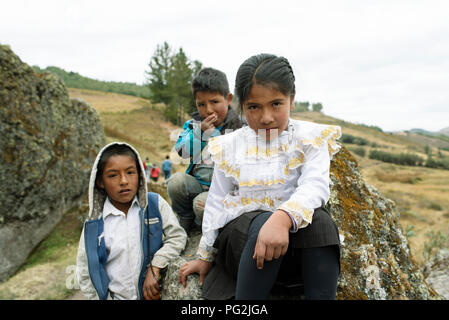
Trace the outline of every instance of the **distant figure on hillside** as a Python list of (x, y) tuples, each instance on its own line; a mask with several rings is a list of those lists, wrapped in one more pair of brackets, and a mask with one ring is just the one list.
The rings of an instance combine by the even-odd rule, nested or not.
[(151, 162), (150, 162), (148, 157), (146, 157), (145, 161), (144, 165), (145, 163), (145, 172), (146, 180), (149, 181), (150, 179), (150, 169), (152, 165)]
[(171, 175), (172, 163), (170, 160), (168, 155), (167, 155), (165, 160), (162, 163), (162, 172), (163, 170), (165, 180), (167, 180), (170, 176)]
[(156, 163), (153, 163), (150, 170), (150, 177), (152, 181), (157, 182), (159, 177), (160, 171), (161, 170), (157, 167)]
[(210, 68), (203, 68), (192, 81), (192, 89), (197, 111), (191, 114), (192, 118), (184, 123), (182, 131), (175, 145), (175, 149), (182, 158), (190, 158), (190, 164), (185, 173), (175, 173), (167, 182), (167, 190), (174, 210), (178, 215), (181, 225), (187, 232), (193, 227), (200, 227), (205, 204), (213, 173), (213, 164), (206, 146), (210, 137), (223, 135), (227, 129), (231, 131), (241, 127), (242, 123), (237, 114), (231, 107), (232, 97), (226, 76), (223, 72)]
[(187, 236), (168, 203), (157, 193), (147, 192), (147, 186), (143, 172), (143, 164), (137, 151), (131, 145), (115, 142), (106, 146), (99, 152), (91, 171), (89, 187), (89, 216), (85, 223), (80, 239), (77, 257), (76, 276), (82, 292), (87, 299), (101, 299), (134, 300), (138, 299), (155, 300), (160, 299), (160, 275), (171, 259), (176, 258), (185, 247)]

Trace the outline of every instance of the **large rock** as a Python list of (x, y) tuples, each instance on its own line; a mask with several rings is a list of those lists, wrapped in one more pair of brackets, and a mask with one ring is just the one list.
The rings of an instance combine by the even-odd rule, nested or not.
[(201, 287), (199, 283), (199, 277), (196, 273), (188, 277), (186, 283), (186, 287), (184, 287), (179, 282), (178, 272), (181, 266), (186, 262), (195, 259), (195, 254), (202, 234), (198, 231), (194, 231), (190, 233), (187, 243), (186, 248), (180, 257), (178, 257), (171, 262), (168, 266), (163, 281), (163, 289), (161, 295), (161, 299), (166, 300), (198, 300), (202, 299), (201, 294)]
[(344, 238), (341, 254), (341, 262), (342, 270), (339, 280), (337, 295), (337, 299), (424, 299), (439, 298), (438, 294), (426, 283), (422, 273), (413, 259), (408, 242), (404, 234), (392, 201), (382, 196), (375, 188), (364, 181), (358, 169), (357, 163), (350, 153), (343, 147), (331, 163), (331, 195), (328, 205), (329, 209), (339, 228), (341, 234)]
[(65, 86), (57, 76), (48, 73), (36, 74), (13, 53), (8, 46), (0, 45), (0, 177), (1, 181), (0, 196), (2, 204), (0, 208), (0, 281), (5, 279), (16, 271), (36, 245), (47, 236), (65, 212), (78, 204), (86, 194), (91, 166), (99, 149), (106, 142), (99, 117), (93, 108), (83, 102), (69, 99)]
[[(365, 182), (360, 174), (357, 163), (350, 153), (343, 147), (331, 162), (331, 196), (327, 206), (338, 226), (343, 240), (341, 248), (341, 273), (339, 279), (337, 293), (337, 299), (349, 300), (354, 299), (439, 299), (440, 297), (426, 282), (421, 271), (412, 258), (408, 242), (403, 233), (400, 222), (392, 201), (383, 197), (376, 189)], [(201, 299), (201, 289), (196, 276), (189, 280), (187, 288), (183, 288), (178, 282), (177, 274), (180, 267), (184, 262), (194, 258), (194, 253), (199, 241), (199, 235), (194, 235), (188, 242), (186, 252), (169, 266), (164, 281), (164, 288), (161, 299)], [(300, 298), (290, 296), (291, 299)]]

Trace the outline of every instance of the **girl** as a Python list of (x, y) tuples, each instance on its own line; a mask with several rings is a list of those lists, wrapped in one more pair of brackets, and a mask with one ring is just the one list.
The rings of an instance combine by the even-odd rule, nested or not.
[(89, 187), (89, 215), (86, 221), (81, 235), (78, 252), (76, 273), (80, 287), (86, 297), (90, 299), (145, 299), (150, 300), (159, 299), (161, 287), (159, 283), (161, 270), (166, 267), (169, 261), (180, 253), (185, 247), (187, 236), (167, 202), (158, 194), (147, 192), (147, 185), (142, 162), (138, 153), (133, 147), (125, 143), (114, 142), (104, 147), (99, 153), (92, 168)]
[(330, 159), (340, 148), (336, 141), (341, 135), (340, 127), (323, 125), (290, 119), (290, 112), (294, 105), (295, 88), (293, 71), (287, 59), (268, 54), (260, 54), (249, 58), (239, 68), (236, 78), (235, 91), (249, 126), (211, 140), (209, 146), (215, 165), (214, 173), (204, 213), (202, 229), (203, 233), (197, 253), (200, 259), (184, 263), (179, 272), (179, 281), (185, 286), (186, 277), (192, 273), (198, 273), (203, 284), (203, 296), (208, 299), (267, 299), (276, 281), (303, 282), (305, 299), (335, 299), (340, 265), (339, 237), (337, 226), (324, 208), (330, 194), (329, 183)]

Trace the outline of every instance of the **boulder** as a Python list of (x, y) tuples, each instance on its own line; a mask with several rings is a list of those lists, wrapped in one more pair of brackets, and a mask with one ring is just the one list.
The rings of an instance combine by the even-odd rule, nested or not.
[(409, 245), (402, 228), (398, 214), (395, 210), (394, 202), (382, 196), (377, 189), (364, 181), (359, 171), (357, 162), (348, 150), (343, 147), (331, 163), (331, 194), (328, 207), (338, 226), (343, 239), (341, 254), (341, 262), (342, 270), (339, 280), (337, 294), (337, 299), (436, 299), (441, 298), (425, 281), (422, 273), (412, 256)]
[(190, 232), (186, 247), (181, 256), (171, 261), (166, 270), (163, 280), (163, 289), (161, 295), (161, 300), (202, 300), (201, 293), (201, 287), (199, 283), (199, 276), (196, 274), (191, 275), (187, 278), (186, 287), (179, 283), (178, 273), (181, 266), (186, 262), (195, 259), (195, 254), (202, 234), (198, 231)]
[[(337, 294), (337, 299), (344, 300), (374, 300), (409, 299), (416, 300), (441, 298), (425, 281), (423, 274), (413, 259), (408, 242), (404, 234), (392, 201), (382, 196), (375, 188), (364, 181), (359, 171), (357, 162), (344, 145), (331, 162), (331, 194), (327, 207), (338, 227), (342, 241), (341, 250), (341, 271), (338, 283)], [(199, 241), (199, 234), (189, 238), (186, 251), (168, 267), (164, 280), (162, 299), (201, 299), (201, 289), (197, 275), (188, 280), (188, 285), (185, 289), (178, 282), (177, 274), (180, 267), (184, 262), (194, 258), (194, 253)], [(300, 295), (286, 297), (290, 299), (301, 299)]]
[(48, 235), (66, 211), (79, 204), (86, 195), (91, 167), (100, 148), (106, 142), (99, 116), (93, 108), (81, 101), (70, 99), (63, 83), (57, 76), (49, 73), (36, 74), (31, 67), (21, 61), (8, 46), (0, 45), (0, 151), (0, 177), (1, 181), (0, 196), (2, 203), (0, 210), (0, 282), (10, 276), (21, 266), (35, 246)]

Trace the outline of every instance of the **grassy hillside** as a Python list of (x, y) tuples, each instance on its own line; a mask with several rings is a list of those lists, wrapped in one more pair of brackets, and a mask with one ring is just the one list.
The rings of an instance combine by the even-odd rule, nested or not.
[(106, 92), (112, 92), (146, 98), (150, 98), (150, 90), (148, 86), (140, 85), (128, 82), (119, 82), (95, 80), (81, 75), (75, 72), (68, 71), (54, 66), (50, 66), (42, 69), (37, 66), (33, 66), (34, 71), (39, 73), (44, 72), (50, 72), (59, 76), (64, 82), (67, 87), (83, 89), (91, 89)]
[(101, 119), (108, 143), (114, 141), (124, 141), (133, 145), (139, 152), (143, 159), (149, 157), (150, 161), (160, 165), (166, 155), (170, 155), (170, 157), (174, 163), (174, 170), (183, 170), (186, 166), (181, 163), (178, 164), (181, 160), (173, 149), (174, 139), (177, 138), (178, 127), (169, 122), (165, 122), (161, 112), (164, 105), (160, 104), (152, 104), (149, 100), (141, 98), (113, 93), (108, 93), (83, 89), (76, 89), (68, 88), (70, 98), (76, 98), (84, 101), (88, 103), (96, 109)]
[[(341, 125), (344, 134), (365, 139), (369, 143), (362, 145), (345, 144), (348, 149), (353, 151), (359, 163), (362, 174), (367, 182), (379, 189), (381, 193), (395, 202), (403, 229), (408, 238), (414, 258), (421, 267), (428, 257), (441, 247), (448, 247), (449, 229), (449, 170), (442, 170), (419, 167), (402, 166), (368, 159), (369, 150), (376, 149), (391, 152), (404, 152), (417, 154), (426, 159), (426, 144), (435, 156), (440, 152), (443, 157), (449, 157), (449, 150), (437, 150), (440, 142), (432, 140), (415, 139), (413, 135), (407, 136), (394, 135), (369, 127), (353, 124), (318, 113), (306, 112), (292, 114), (293, 118), (322, 123)], [(180, 128), (164, 120), (161, 115), (162, 105), (154, 105), (148, 100), (132, 96), (81, 89), (68, 89), (70, 96), (86, 101), (98, 111), (109, 142), (118, 140), (128, 142), (135, 146), (143, 158), (148, 156), (151, 160), (160, 164), (167, 154), (177, 163), (181, 160), (172, 149)], [(0, 285), (0, 299), (66, 299), (78, 291), (67, 289), (72, 283), (80, 226), (76, 219), (87, 208), (81, 208), (68, 213), (52, 234), (35, 250), (24, 267), (8, 281)], [(186, 164), (179, 163), (174, 165), (175, 171), (184, 171)], [(360, 147), (365, 150), (366, 156), (359, 156)]]

